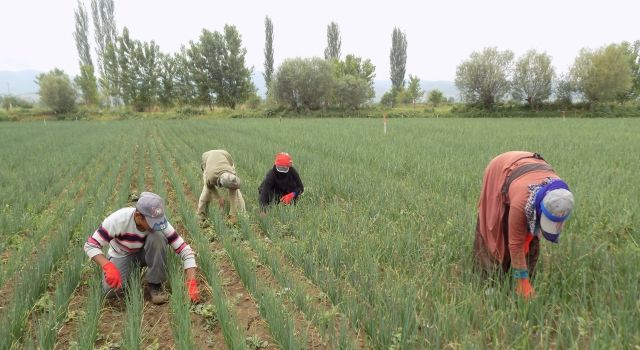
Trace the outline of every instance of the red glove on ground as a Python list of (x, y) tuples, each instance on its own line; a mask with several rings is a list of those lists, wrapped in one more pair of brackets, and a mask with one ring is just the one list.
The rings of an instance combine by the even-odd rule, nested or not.
[(289, 205), (294, 198), (295, 198), (296, 194), (295, 192), (291, 192), (287, 194), (282, 196), (280, 199), (280, 201), (286, 205)]
[(521, 296), (528, 300), (529, 299), (535, 296), (535, 292), (528, 278), (523, 278), (521, 279), (517, 279), (516, 293)]
[(121, 277), (120, 272), (116, 266), (111, 262), (109, 262), (102, 266), (102, 268), (105, 274), (105, 278), (108, 285), (112, 288), (116, 289), (122, 288), (122, 281)]
[(196, 302), (199, 301), (200, 297), (196, 279), (190, 279), (186, 281), (186, 285), (188, 292), (190, 298), (192, 302)]

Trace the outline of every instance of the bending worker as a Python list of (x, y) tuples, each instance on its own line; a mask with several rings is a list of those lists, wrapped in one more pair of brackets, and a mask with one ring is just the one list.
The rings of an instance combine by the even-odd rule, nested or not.
[(266, 210), (266, 207), (271, 204), (280, 202), (286, 205), (295, 204), (298, 198), (304, 191), (304, 186), (297, 171), (293, 166), (292, 158), (288, 153), (282, 152), (276, 155), (274, 165), (267, 172), (259, 188), (259, 201), (263, 214)]
[(538, 153), (511, 151), (502, 154), (491, 160), (484, 173), (483, 184), (478, 205), (478, 214), (474, 247), (474, 258), (476, 265), (485, 276), (496, 272), (501, 276), (508, 274), (510, 269), (516, 283), (516, 292), (527, 299), (535, 293), (528, 279), (534, 275), (539, 253), (539, 243), (541, 236), (553, 243), (558, 243), (563, 226), (574, 205), (574, 197), (568, 186), (553, 170)]
[[(161, 284), (167, 281), (166, 245), (170, 245), (182, 259), (188, 293), (192, 301), (199, 301), (199, 293), (195, 272), (196, 266), (195, 255), (189, 244), (180, 236), (166, 218), (164, 200), (155, 193), (147, 192), (142, 192), (134, 207), (123, 208), (114, 212), (104, 219), (96, 231), (89, 237), (84, 245), (85, 252), (104, 272), (102, 283), (103, 293), (109, 296), (116, 296), (122, 293), (122, 289), (127, 283), (130, 270), (136, 265), (147, 267), (146, 278), (150, 293), (152, 304), (165, 304), (169, 299)], [(103, 254), (102, 247), (110, 246), (107, 255)]]
[(216, 199), (219, 209), (224, 210), (224, 200), (218, 192), (218, 188), (228, 188), (230, 206), (229, 219), (230, 223), (236, 223), (238, 214), (245, 215), (245, 204), (240, 189), (241, 182), (239, 177), (237, 176), (233, 158), (226, 150), (211, 150), (202, 154), (202, 159), (201, 168), (203, 172), (203, 188), (199, 200), (197, 211), (201, 223), (205, 223), (209, 203), (212, 196)]

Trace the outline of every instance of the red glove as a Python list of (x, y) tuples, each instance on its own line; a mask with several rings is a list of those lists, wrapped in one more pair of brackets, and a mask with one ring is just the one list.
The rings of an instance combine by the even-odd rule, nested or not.
[(528, 278), (517, 279), (516, 293), (521, 296), (528, 300), (529, 299), (535, 296), (535, 292)]
[(295, 192), (291, 192), (287, 194), (282, 196), (280, 199), (280, 201), (286, 205), (289, 205), (294, 198), (295, 198), (296, 194)]
[(112, 262), (108, 262), (102, 266), (102, 268), (105, 274), (105, 278), (108, 285), (112, 288), (117, 289), (122, 288), (122, 281), (121, 277), (120, 272), (116, 266)]
[(199, 301), (200, 297), (196, 279), (190, 279), (186, 281), (186, 285), (188, 292), (190, 298), (192, 302), (196, 302)]
[(530, 247), (530, 245), (534, 237), (533, 235), (529, 234), (527, 234), (525, 242), (524, 249), (525, 254), (528, 254)]

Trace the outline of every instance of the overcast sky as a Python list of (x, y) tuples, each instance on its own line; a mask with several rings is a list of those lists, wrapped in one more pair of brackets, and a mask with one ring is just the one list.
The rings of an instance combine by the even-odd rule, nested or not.
[[(115, 16), (119, 33), (125, 25), (133, 38), (145, 41), (155, 40), (163, 52), (172, 53), (191, 40), (197, 40), (203, 28), (221, 32), (225, 24), (235, 25), (242, 36), (243, 45), (247, 50), (246, 63), (256, 71), (263, 71), (264, 53), (264, 17), (270, 16), (274, 26), (274, 57), (276, 69), (285, 58), (322, 56), (326, 43), (326, 27), (332, 20), (339, 24), (342, 41), (342, 57), (350, 53), (370, 59), (376, 67), (376, 79), (389, 79), (389, 56), (392, 30), (395, 26), (405, 31), (408, 43), (406, 72), (427, 80), (454, 80), (456, 67), (473, 52), (493, 45), (500, 50), (510, 49), (518, 57), (531, 48), (551, 54), (557, 73), (566, 72), (582, 48), (596, 49), (606, 44), (640, 40), (639, 14), (640, 0), (609, 0), (605, 1), (577, 0), (541, 0), (531, 1), (509, 0), (442, 0), (438, 1), (372, 0), (329, 0), (315, 1), (293, 0), (218, 1), (190, 0), (115, 0)], [(78, 73), (78, 57), (73, 37), (75, 0), (0, 0), (0, 70), (18, 70), (31, 69), (46, 71), (58, 67), (73, 75)], [(84, 2), (90, 14), (90, 0)], [(92, 50), (96, 46), (91, 35)]]

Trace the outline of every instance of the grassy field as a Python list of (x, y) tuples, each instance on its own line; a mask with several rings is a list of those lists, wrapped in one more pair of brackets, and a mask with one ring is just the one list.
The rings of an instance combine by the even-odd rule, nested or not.
[[(0, 261), (0, 348), (133, 348), (324, 349), (521, 348), (638, 349), (640, 345), (640, 188), (637, 184), (640, 143), (640, 119), (390, 119), (386, 135), (379, 119), (278, 119), (0, 123)], [(477, 202), (484, 169), (491, 158), (507, 150), (539, 151), (576, 194), (576, 206), (558, 245), (542, 242), (538, 274), (533, 283), (538, 296), (528, 303), (516, 297), (508, 284), (491, 292), (471, 271), (470, 261)], [(197, 251), (203, 304), (188, 306), (177, 259), (170, 260), (171, 301), (160, 307), (140, 299), (141, 289), (134, 289), (120, 305), (101, 300), (97, 270), (84, 255), (81, 245), (107, 214), (127, 204), (130, 191), (154, 191), (168, 199), (169, 219)], [(226, 226), (218, 212), (210, 211), (211, 228), (199, 229), (194, 212), (201, 188), (200, 155), (209, 149), (226, 149), (235, 157), (249, 215), (236, 227)], [(265, 219), (258, 215), (257, 188), (278, 151), (289, 151), (306, 187), (298, 207), (275, 207)]]

